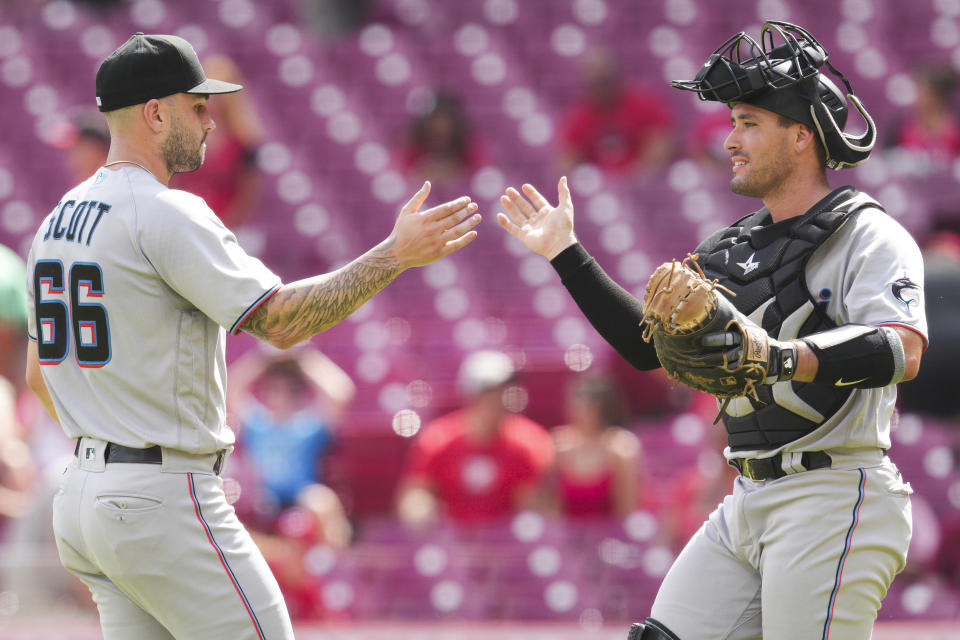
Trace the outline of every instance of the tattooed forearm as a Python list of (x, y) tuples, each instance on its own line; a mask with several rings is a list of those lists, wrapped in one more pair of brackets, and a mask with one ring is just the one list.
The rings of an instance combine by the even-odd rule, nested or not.
[(404, 270), (389, 250), (389, 243), (383, 243), (349, 264), (333, 272), (294, 282), (283, 287), (248, 317), (241, 327), (245, 331), (276, 346), (286, 348), (336, 325), (380, 291)]

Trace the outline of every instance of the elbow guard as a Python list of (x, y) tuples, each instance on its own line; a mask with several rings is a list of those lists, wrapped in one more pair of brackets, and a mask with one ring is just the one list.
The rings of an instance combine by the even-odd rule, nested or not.
[(818, 369), (813, 382), (837, 387), (878, 388), (899, 383), (905, 375), (905, 357), (903, 345), (898, 332), (888, 327), (873, 327), (852, 324), (802, 338), (818, 358)]

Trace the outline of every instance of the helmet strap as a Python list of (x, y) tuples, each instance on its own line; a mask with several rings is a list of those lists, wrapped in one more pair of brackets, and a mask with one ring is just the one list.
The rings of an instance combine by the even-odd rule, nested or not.
[[(867, 130), (858, 138), (845, 133), (841, 130), (829, 109), (823, 104), (818, 93), (814, 97), (814, 101), (810, 108), (812, 118), (827, 155), (826, 167), (833, 169), (853, 168), (866, 160), (876, 141), (876, 130), (875, 123), (858, 98), (852, 92), (847, 94), (847, 99), (857, 110), (866, 122)], [(836, 156), (862, 156), (863, 157), (844, 159)], [(847, 154), (836, 146), (841, 143), (846, 148)], [(819, 114), (825, 116), (826, 123), (821, 125), (821, 118)], [(849, 85), (844, 79), (845, 83), (849, 89)], [(824, 130), (824, 124), (829, 128)]]

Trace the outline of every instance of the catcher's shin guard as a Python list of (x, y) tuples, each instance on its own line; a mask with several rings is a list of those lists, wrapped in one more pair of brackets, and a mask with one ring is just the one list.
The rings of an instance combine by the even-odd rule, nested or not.
[(681, 640), (663, 624), (656, 620), (648, 617), (644, 622), (632, 624), (627, 640)]

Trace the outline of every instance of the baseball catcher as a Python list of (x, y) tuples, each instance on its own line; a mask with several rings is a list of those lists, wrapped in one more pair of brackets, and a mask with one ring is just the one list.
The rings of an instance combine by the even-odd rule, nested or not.
[[(550, 260), (566, 288), (593, 326), (635, 369), (664, 368), (674, 379), (721, 399), (720, 417), (727, 435), (726, 460), (740, 472), (729, 493), (690, 539), (663, 580), (648, 617), (631, 628), (629, 640), (754, 640), (758, 638), (825, 638), (867, 640), (892, 578), (904, 567), (911, 530), (909, 487), (887, 454), (898, 383), (915, 378), (926, 343), (922, 254), (913, 239), (873, 198), (851, 186), (831, 187), (826, 170), (853, 167), (868, 159), (876, 137), (875, 125), (844, 76), (829, 63), (827, 52), (806, 29), (773, 20), (762, 26), (759, 41), (742, 32), (728, 39), (707, 58), (694, 79), (671, 84), (729, 107), (731, 128), (723, 147), (731, 155), (731, 191), (761, 200), (764, 206), (708, 236), (684, 260), (666, 263), (654, 270), (641, 301), (615, 283), (580, 243), (573, 231), (574, 205), (565, 178), (560, 178), (556, 208), (531, 185), (505, 191), (499, 223), (529, 248)], [(849, 114), (858, 114), (866, 128), (860, 133), (847, 131)], [(825, 74), (829, 70), (847, 90), (842, 92)]]

